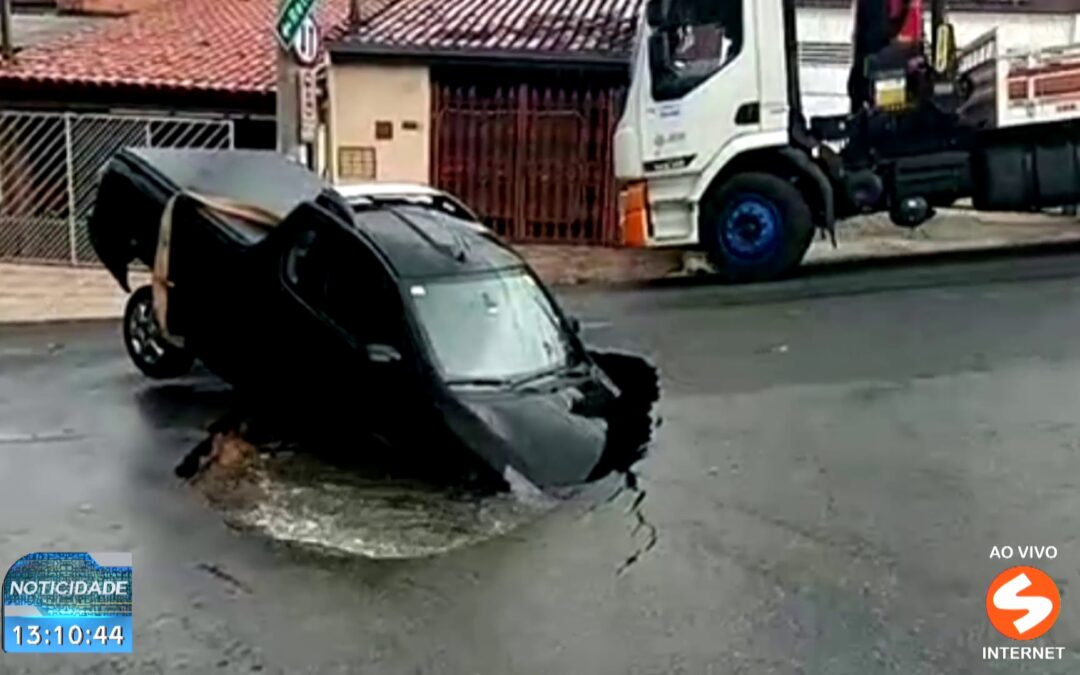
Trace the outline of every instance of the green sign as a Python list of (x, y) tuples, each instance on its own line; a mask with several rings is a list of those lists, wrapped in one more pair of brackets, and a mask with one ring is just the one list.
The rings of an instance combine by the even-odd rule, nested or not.
[(287, 50), (292, 43), (303, 22), (311, 12), (317, 0), (283, 0), (275, 27), (276, 37)]

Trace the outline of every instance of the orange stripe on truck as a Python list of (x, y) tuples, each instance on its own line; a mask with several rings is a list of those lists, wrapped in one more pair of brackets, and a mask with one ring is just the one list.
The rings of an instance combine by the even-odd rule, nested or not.
[(624, 246), (641, 248), (646, 246), (648, 242), (649, 215), (647, 193), (647, 184), (643, 181), (629, 184), (622, 192), (620, 196), (620, 208)]

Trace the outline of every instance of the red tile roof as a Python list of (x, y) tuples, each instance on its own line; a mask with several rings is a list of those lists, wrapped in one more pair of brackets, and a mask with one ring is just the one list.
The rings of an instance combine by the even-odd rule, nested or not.
[[(14, 63), (0, 63), (0, 82), (22, 81), (28, 83), (142, 87), (163, 90), (238, 93), (271, 93), (275, 87), (276, 73), (275, 58), (276, 40), (272, 32), (277, 6), (276, 0), (164, 0), (161, 4), (95, 28), (76, 32), (18, 52)], [(320, 0), (320, 23), (324, 28), (341, 26), (347, 17), (349, 0)]]
[(630, 52), (642, 0), (393, 0), (380, 11), (363, 14), (361, 25), (351, 31), (333, 48), (345, 52), (379, 51), (384, 53), (397, 51), (436, 54), (449, 52), (498, 55), (527, 54), (532, 58), (555, 57), (608, 57), (624, 59)]

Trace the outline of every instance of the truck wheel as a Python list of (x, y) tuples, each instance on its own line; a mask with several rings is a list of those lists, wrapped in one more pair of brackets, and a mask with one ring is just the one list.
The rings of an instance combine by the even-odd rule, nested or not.
[(152, 302), (152, 291), (150, 286), (144, 286), (137, 289), (130, 297), (126, 305), (123, 323), (123, 337), (128, 354), (137, 367), (147, 376), (157, 379), (177, 377), (187, 373), (192, 367), (194, 360), (190, 353), (166, 341), (154, 314)]
[(790, 183), (776, 176), (763, 173), (748, 173), (735, 176), (702, 202), (701, 240), (708, 248), (710, 259), (726, 278), (733, 281), (763, 281), (777, 278), (789, 273), (800, 263), (811, 242), (814, 228), (811, 211), (799, 191)]

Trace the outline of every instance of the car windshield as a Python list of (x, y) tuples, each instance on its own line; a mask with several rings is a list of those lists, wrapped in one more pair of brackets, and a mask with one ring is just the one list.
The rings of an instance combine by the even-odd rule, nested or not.
[(409, 292), (447, 382), (505, 381), (553, 370), (569, 365), (571, 352), (567, 338), (553, 306), (534, 278), (523, 269), (512, 272), (410, 284)]

